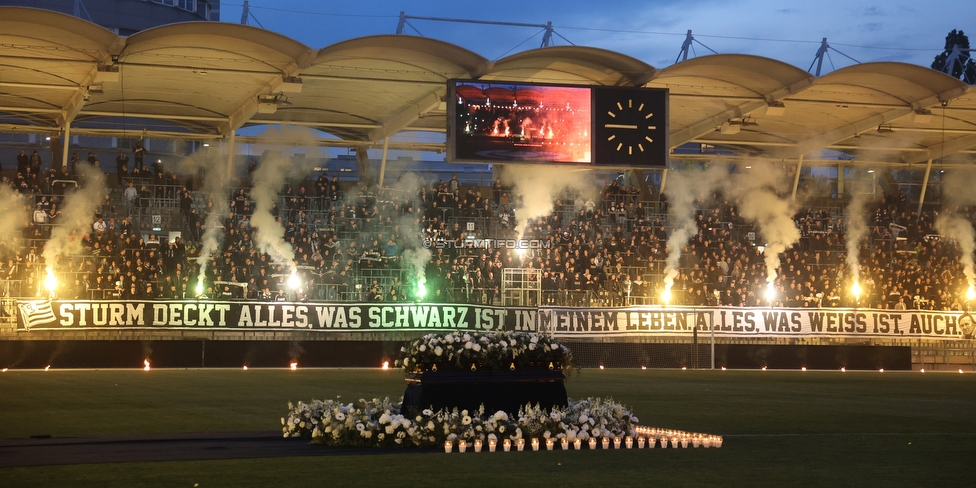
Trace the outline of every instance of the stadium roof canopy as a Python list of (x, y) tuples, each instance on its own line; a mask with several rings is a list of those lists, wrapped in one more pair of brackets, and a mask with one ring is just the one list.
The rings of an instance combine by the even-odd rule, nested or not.
[[(688, 60), (660, 70), (621, 53), (586, 47), (534, 48), (493, 62), (458, 46), (428, 38), (390, 35), (353, 39), (315, 50), (284, 36), (266, 30), (235, 24), (202, 22), (165, 25), (122, 38), (94, 24), (60, 13), (27, 8), (0, 7), (0, 132), (59, 133), (69, 126), (72, 135), (132, 136), (138, 134), (153, 138), (218, 139), (251, 124), (293, 124), (316, 128), (336, 136), (321, 140), (324, 145), (377, 148), (388, 138), (410, 131), (445, 132), (446, 80), (454, 78), (593, 85), (665, 87), (671, 91), (671, 146), (693, 143), (725, 147), (743, 155), (789, 160), (819, 158), (823, 148), (851, 154), (855, 160), (908, 165), (951, 155), (960, 162), (970, 162), (976, 154), (976, 90), (957, 80), (929, 68), (899, 63), (867, 63), (844, 68), (818, 78), (780, 61), (748, 55), (712, 55)], [(440, 150), (444, 143), (405, 142), (411, 138), (397, 137), (388, 146), (393, 149)]]

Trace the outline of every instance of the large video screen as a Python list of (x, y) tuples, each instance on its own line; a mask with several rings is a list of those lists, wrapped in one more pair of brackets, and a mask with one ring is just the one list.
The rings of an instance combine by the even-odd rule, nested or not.
[(668, 90), (655, 88), (551, 85), (504, 81), (451, 80), (448, 84), (448, 116), (447, 141), (449, 162), (582, 164), (606, 167), (630, 168), (666, 167), (670, 150), (669, 139)]
[(588, 164), (592, 162), (591, 138), (592, 134), (592, 89), (588, 87), (543, 85), (505, 82), (453, 81), (449, 86), (450, 105), (449, 114), (449, 161), (508, 162), (522, 161), (533, 162), (559, 162)]

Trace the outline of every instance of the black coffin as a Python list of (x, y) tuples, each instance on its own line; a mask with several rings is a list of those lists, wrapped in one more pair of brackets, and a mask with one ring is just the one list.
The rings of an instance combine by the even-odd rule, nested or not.
[(462, 370), (446, 371), (442, 369), (408, 374), (402, 410), (403, 414), (412, 416), (429, 407), (433, 410), (458, 408), (475, 412), (483, 403), (486, 413), (493, 413), (499, 410), (514, 414), (523, 406), (529, 403), (547, 409), (557, 406), (566, 407), (567, 395), (564, 383), (565, 377), (560, 368), (521, 369), (512, 371), (480, 371)]

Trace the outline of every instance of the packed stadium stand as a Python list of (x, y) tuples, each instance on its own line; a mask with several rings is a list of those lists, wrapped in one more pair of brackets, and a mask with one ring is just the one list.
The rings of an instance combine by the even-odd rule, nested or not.
[[(290, 299), (362, 302), (381, 301), (418, 301), (502, 304), (502, 275), (505, 268), (525, 268), (540, 287), (528, 305), (593, 306), (651, 305), (660, 303), (666, 242), (672, 230), (666, 196), (642, 201), (638, 189), (607, 182), (596, 201), (569, 192), (560, 196), (551, 215), (530, 220), (522, 237), (515, 234), (516, 197), (500, 181), (489, 187), (464, 187), (443, 181), (422, 184), (413, 191), (346, 184), (326, 173), (287, 186), (279, 197), (275, 213), (295, 254), (304, 289), (298, 297), (285, 285), (289, 270), (276, 266), (252, 242), (250, 182), (243, 178), (230, 194), (207, 194), (194, 188), (198, 182), (157, 165), (151, 169), (144, 164), (118, 177), (91, 223), (91, 231), (77, 236), (85, 250), (52, 263), (62, 287), (58, 299), (157, 298), (272, 299), (282, 294)], [(858, 301), (847, 292), (850, 279), (846, 267), (844, 207), (803, 207), (793, 216), (803, 238), (783, 255), (773, 306), (798, 307), (859, 306), (869, 308), (959, 310), (964, 281), (955, 242), (941, 239), (933, 228), (933, 211), (916, 214), (900, 193), (879, 197), (868, 211), (870, 232), (858, 250), (864, 291)], [(675, 286), (673, 304), (699, 306), (764, 306), (765, 273), (761, 230), (738, 214), (737, 203), (716, 192), (696, 205), (696, 233), (685, 246)], [(86, 183), (70, 173), (33, 167), (29, 161), (2, 181), (20, 194), (28, 221), (4, 234), (0, 269), (5, 295), (16, 297), (48, 296), (43, 284), (45, 264), (40, 256), (52, 228), (59, 225), (65, 194)], [(196, 290), (203, 227), (217, 199), (225, 199), (230, 210), (221, 223), (222, 245), (208, 264), (202, 293)], [(426, 247), (433, 253), (425, 268), (427, 296), (417, 296), (417, 276), (402, 262), (405, 250)], [(172, 237), (151, 231), (152, 226), (181, 229)], [(520, 249), (515, 238), (540, 242), (534, 249)]]

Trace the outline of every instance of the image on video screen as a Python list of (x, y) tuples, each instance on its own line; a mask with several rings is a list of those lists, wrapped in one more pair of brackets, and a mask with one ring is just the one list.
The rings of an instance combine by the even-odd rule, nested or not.
[(551, 86), (505, 83), (457, 81), (454, 87), (454, 134), (454, 159), (473, 161), (524, 161), (547, 162), (591, 163), (591, 89), (583, 87)]

